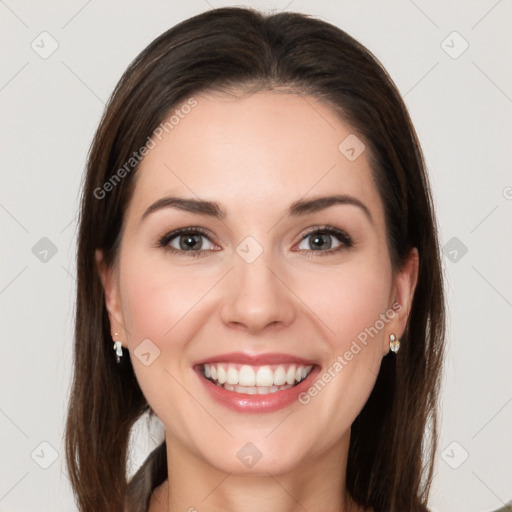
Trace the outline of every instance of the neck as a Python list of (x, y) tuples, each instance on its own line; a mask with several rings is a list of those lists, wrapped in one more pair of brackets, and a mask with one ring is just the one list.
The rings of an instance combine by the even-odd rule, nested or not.
[(259, 512), (263, 509), (267, 512), (296, 512), (300, 510), (318, 510), (320, 502), (322, 512), (356, 512), (360, 509), (352, 501), (345, 487), (346, 470), (350, 432), (349, 430), (336, 446), (304, 461), (286, 473), (274, 474), (269, 470), (256, 474), (241, 474), (233, 472), (224, 473), (189, 451), (174, 438), (166, 434), (168, 478), (152, 495), (149, 512), (206, 512), (220, 510), (227, 512)]

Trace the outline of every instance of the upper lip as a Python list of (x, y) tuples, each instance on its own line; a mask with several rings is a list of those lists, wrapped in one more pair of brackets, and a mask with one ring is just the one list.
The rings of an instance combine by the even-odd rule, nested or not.
[(279, 353), (256, 353), (230, 352), (232, 353), (219, 354), (196, 362), (195, 365), (226, 362), (258, 366), (283, 363), (309, 365), (314, 365), (316, 362), (289, 354)]

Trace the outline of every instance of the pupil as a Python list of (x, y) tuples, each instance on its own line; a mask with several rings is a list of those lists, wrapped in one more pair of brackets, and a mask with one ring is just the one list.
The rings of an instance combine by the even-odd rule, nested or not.
[(185, 235), (187, 236), (183, 236), (180, 240), (180, 243), (181, 249), (187, 250), (192, 249), (197, 245), (199, 246), (195, 248), (200, 248), (201, 243), (199, 235)]

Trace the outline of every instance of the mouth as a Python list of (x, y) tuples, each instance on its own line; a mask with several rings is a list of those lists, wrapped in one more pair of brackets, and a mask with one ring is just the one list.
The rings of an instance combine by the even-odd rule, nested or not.
[(263, 395), (277, 393), (297, 386), (307, 379), (316, 365), (310, 365), (287, 363), (255, 366), (254, 365), (221, 362), (196, 365), (196, 370), (205, 379), (229, 392), (250, 395)]

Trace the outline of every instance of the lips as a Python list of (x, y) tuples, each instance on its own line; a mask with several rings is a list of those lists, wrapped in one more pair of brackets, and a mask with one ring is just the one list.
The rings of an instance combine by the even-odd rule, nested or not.
[(201, 361), (194, 364), (194, 368), (210, 396), (219, 403), (237, 412), (257, 413), (272, 412), (290, 405), (297, 400), (298, 394), (308, 387), (311, 380), (320, 371), (320, 367), (313, 361), (287, 354), (274, 353), (268, 354), (253, 354), (237, 352), (215, 356)]
[(223, 362), (232, 363), (236, 363), (244, 365), (259, 366), (283, 363), (298, 364), (306, 366), (315, 364), (315, 361), (309, 360), (288, 354), (280, 353), (269, 353), (263, 354), (253, 353), (234, 352), (213, 356), (207, 359), (197, 361), (194, 365)]

